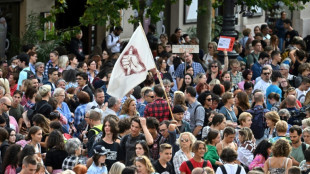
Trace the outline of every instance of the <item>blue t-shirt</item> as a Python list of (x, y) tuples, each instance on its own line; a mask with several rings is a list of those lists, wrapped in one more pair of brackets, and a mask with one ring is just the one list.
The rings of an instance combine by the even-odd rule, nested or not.
[(108, 174), (107, 167), (105, 166), (100, 167), (96, 166), (94, 162), (93, 162), (91, 166), (88, 168), (87, 173), (88, 174)]
[(278, 93), (280, 96), (280, 100), (282, 97), (282, 90), (276, 85), (271, 84), (266, 90), (266, 97), (267, 109), (269, 109), (269, 111), (272, 107), (273, 106), (269, 103), (268, 99), (268, 95), (272, 92)]
[(221, 113), (225, 115), (226, 119), (226, 120), (230, 120), (234, 122), (237, 122), (237, 118), (234, 111), (232, 111), (234, 110), (230, 111), (224, 106), (223, 105), (219, 111), (219, 113)]

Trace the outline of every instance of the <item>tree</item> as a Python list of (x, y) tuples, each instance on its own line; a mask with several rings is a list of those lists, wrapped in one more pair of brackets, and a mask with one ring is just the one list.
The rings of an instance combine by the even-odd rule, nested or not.
[(212, 4), (211, 0), (198, 0), (198, 7), (197, 26), (197, 35), (200, 40), (200, 48), (204, 50), (207, 50), (208, 44), (211, 40), (212, 21)]

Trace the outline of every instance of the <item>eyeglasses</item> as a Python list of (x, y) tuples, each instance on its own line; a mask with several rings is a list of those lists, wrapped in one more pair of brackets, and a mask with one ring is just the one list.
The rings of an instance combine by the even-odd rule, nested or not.
[(270, 73), (263, 73), (263, 75), (270, 75)]
[(212, 101), (212, 98), (206, 98), (207, 101)]
[(7, 106), (8, 110), (9, 108), (10, 110), (11, 106), (5, 103), (2, 103)]
[(153, 98), (156, 96), (149, 96), (147, 97)]
[(219, 66), (211, 66), (211, 68), (217, 68)]
[(180, 139), (181, 142), (189, 142), (189, 139)]
[(77, 78), (77, 80), (82, 80), (82, 78)]

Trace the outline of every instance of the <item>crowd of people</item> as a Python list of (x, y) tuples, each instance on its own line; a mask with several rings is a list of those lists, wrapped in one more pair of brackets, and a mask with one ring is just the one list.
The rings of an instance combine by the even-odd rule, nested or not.
[(184, 45), (188, 44), (199, 45), (199, 39), (182, 33), (181, 29), (177, 28), (170, 38), (164, 33), (157, 39), (155, 25), (150, 25), (147, 38), (159, 72), (162, 78), (163, 86), (157, 76), (150, 71), (144, 81), (121, 98), (110, 96), (107, 92), (113, 67), (125, 44), (121, 42), (120, 35), (124, 29), (117, 27), (103, 40), (102, 48), (96, 48), (91, 55), (84, 55), (81, 41), (82, 32), (78, 33), (72, 40), (67, 52), (57, 48), (50, 53), (50, 60), (46, 63), (37, 61), (36, 45), (24, 45), (22, 53), (6, 61), (1, 62), (0, 81), (0, 172), (4, 174), (41, 174), (45, 173), (110, 174), (166, 174), (243, 174), (247, 173), (296, 174), (310, 172), (310, 76), (310, 61), (305, 42), (292, 27), (292, 23), (283, 11), (277, 23), (277, 32), (271, 31), (267, 25), (257, 26), (252, 30), (247, 28), (242, 31), (243, 37), (236, 41), (234, 48), (238, 55), (237, 59), (229, 59), (225, 50), (223, 60), (218, 57), (217, 42), (213, 41), (208, 44), (208, 50), (200, 49), (199, 54), (175, 54), (171, 52), (172, 45)]

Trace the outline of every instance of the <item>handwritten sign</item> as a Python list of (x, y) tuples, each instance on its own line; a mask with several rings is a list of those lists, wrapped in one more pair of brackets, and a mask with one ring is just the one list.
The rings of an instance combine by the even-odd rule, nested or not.
[(184, 52), (193, 53), (199, 53), (199, 45), (172, 45), (172, 52), (175, 53), (186, 53)]
[(235, 38), (234, 37), (220, 36), (219, 43), (218, 41), (218, 46), (217, 50), (222, 51), (226, 50), (227, 51), (232, 51), (233, 49), (234, 44), (235, 40)]

